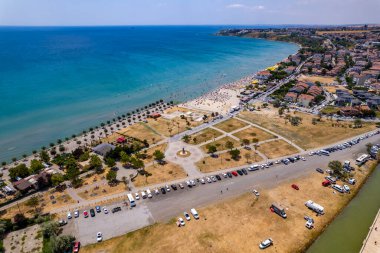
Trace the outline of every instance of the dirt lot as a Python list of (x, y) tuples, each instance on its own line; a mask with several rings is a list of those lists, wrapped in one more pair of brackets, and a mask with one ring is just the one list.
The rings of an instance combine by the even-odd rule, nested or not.
[(136, 187), (140, 187), (174, 180), (186, 177), (186, 174), (183, 168), (178, 165), (171, 163), (166, 163), (165, 165), (161, 165), (154, 163), (156, 164), (145, 168), (146, 171), (151, 175), (147, 177), (140, 175), (137, 176), (133, 181), (134, 186)]
[(324, 89), (333, 94), (335, 94), (337, 89), (343, 90), (347, 90), (348, 92), (352, 93), (352, 91), (348, 90), (343, 86), (342, 85), (339, 85), (335, 86), (323, 86)]
[(263, 113), (259, 112), (254, 113), (246, 111), (242, 112), (239, 116), (244, 119), (252, 122), (268, 129), (288, 139), (305, 149), (311, 149), (327, 145), (333, 143), (376, 129), (376, 125), (372, 123), (363, 123), (363, 127), (354, 129), (349, 127), (352, 122), (339, 122), (323, 119), (315, 125), (312, 124), (312, 118), (317, 118), (319, 117), (298, 112), (295, 114), (291, 112), (291, 116), (297, 116), (302, 118), (301, 124), (297, 126), (292, 126), (289, 122), (285, 123), (285, 119), (279, 116), (276, 111), (273, 110), (269, 118), (268, 112)]
[[(200, 144), (207, 141), (212, 140), (222, 135), (223, 135), (223, 133), (217, 130), (211, 128), (207, 128), (207, 129), (201, 131), (195, 134), (190, 136), (190, 144), (196, 144), (194, 145)], [(196, 138), (196, 140), (194, 143), (194, 138)]]
[(209, 145), (213, 145), (216, 146), (217, 150), (218, 151), (227, 150), (227, 148), (225, 146), (225, 145), (227, 141), (231, 141), (234, 145), (234, 147), (236, 147), (240, 146), (241, 143), (238, 141), (228, 136), (226, 136), (222, 138), (217, 140), (201, 146), (202, 150), (207, 153), (208, 151), (208, 147)]
[(236, 119), (232, 118), (222, 122), (215, 125), (213, 126), (215, 127), (222, 130), (226, 132), (231, 132), (244, 127), (248, 125), (246, 123)]
[[(223, 169), (236, 167), (255, 162), (259, 162), (263, 159), (257, 154), (255, 154), (255, 152), (251, 150), (249, 151), (244, 149), (240, 149), (241, 152), (240, 157), (242, 157), (238, 160), (233, 160), (228, 152), (221, 154), (220, 153), (218, 158), (207, 157), (196, 163), (196, 165), (200, 171), (205, 173), (215, 171), (221, 170)], [(250, 154), (250, 159), (249, 157), (248, 162), (247, 164), (247, 159), (245, 156), (246, 154)]]
[(312, 76), (302, 75), (297, 79), (300, 81), (316, 83), (314, 82), (318, 81), (323, 84), (329, 84), (334, 82), (335, 80), (336, 79), (332, 77), (318, 76)]
[(235, 133), (233, 135), (242, 140), (245, 139), (252, 141), (252, 139), (256, 138), (260, 142), (265, 140), (272, 139), (276, 138), (277, 137), (267, 132), (255, 127), (250, 127), (248, 128), (243, 130)]
[(142, 140), (146, 139), (147, 140), (149, 144), (155, 143), (163, 139), (161, 135), (149, 127), (144, 123), (137, 123), (130, 126), (128, 127), (119, 131), (122, 134), (134, 137), (139, 139)]
[[(247, 193), (239, 197), (212, 205), (208, 207), (199, 209), (200, 219), (196, 221), (193, 219), (186, 223), (185, 227), (178, 228), (173, 220), (166, 224), (156, 224), (120, 237), (114, 238), (101, 243), (91, 245), (82, 249), (82, 253), (162, 252), (256, 252), (263, 252), (257, 247), (260, 242), (269, 237), (273, 239), (274, 245), (264, 251), (269, 253), (276, 252), (295, 253), (305, 251), (305, 246), (314, 238), (320, 234), (325, 227), (349, 201), (362, 183), (369, 169), (363, 168), (356, 172), (357, 185), (351, 188), (351, 194), (342, 194), (334, 192), (331, 188), (325, 188), (320, 185), (324, 175), (312, 172), (309, 176), (288, 182), (271, 189), (259, 189), (261, 197), (257, 198), (252, 194)], [(317, 216), (310, 210), (305, 207), (304, 203), (309, 199), (325, 207), (325, 215)], [(274, 201), (285, 207), (288, 218), (283, 219), (274, 213), (270, 212), (269, 207)], [(305, 226), (304, 215), (312, 216), (315, 221), (315, 228), (309, 231)], [(293, 182), (300, 187), (299, 191), (293, 190), (290, 186)]]
[(41, 252), (43, 240), (39, 225), (34, 225), (21, 230), (15, 231), (8, 234), (4, 240), (4, 247), (6, 250), (6, 252), (19, 253), (36, 253)]
[(275, 140), (273, 141), (267, 142), (259, 145), (258, 150), (270, 159), (281, 157), (297, 153), (299, 152), (298, 149), (286, 142), (282, 140)]
[(148, 119), (148, 123), (143, 124), (147, 126), (154, 130), (154, 131), (167, 137), (183, 132), (191, 128), (199, 125), (203, 122), (199, 122), (191, 121), (191, 119), (185, 120), (187, 119), (182, 119), (179, 117), (175, 117), (174, 119), (170, 120), (162, 118), (154, 119)]
[(111, 186), (106, 182), (108, 181), (105, 181), (100, 184), (101, 185), (93, 186), (85, 190), (78, 193), (79, 196), (84, 199), (89, 200), (96, 199), (102, 197), (111, 195), (123, 192), (127, 189), (124, 183), (119, 183), (116, 185)]

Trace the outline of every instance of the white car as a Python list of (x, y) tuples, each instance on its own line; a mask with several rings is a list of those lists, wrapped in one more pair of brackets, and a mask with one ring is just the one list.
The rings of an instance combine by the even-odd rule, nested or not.
[(215, 176), (211, 176), (212, 181), (214, 182), (218, 181), (217, 180)]
[(167, 192), (170, 192), (170, 188), (167, 184), (165, 187)]
[(194, 180), (190, 180), (190, 182), (192, 185), (193, 186), (197, 185), (196, 184)]
[(74, 215), (75, 218), (78, 218), (79, 216), (79, 210), (75, 210)]
[(190, 215), (186, 212), (184, 212), (184, 216), (187, 221), (190, 221), (191, 219)]
[(226, 178), (229, 176), (225, 173), (223, 173), (223, 177)]
[(99, 232), (97, 234), (97, 242), (101, 242), (103, 238), (102, 239), (102, 234), (103, 233)]
[(182, 190), (184, 187), (182, 183), (179, 183), (179, 186)]
[(269, 238), (265, 240), (260, 243), (259, 246), (260, 249), (265, 249), (271, 246), (272, 244), (273, 246), (273, 240), (270, 238)]
[(205, 181), (202, 177), (200, 180), (201, 184), (205, 184)]
[(157, 189), (158, 188), (154, 189), (155, 194), (158, 195), (159, 194), (159, 190)]
[(258, 197), (259, 195), (260, 197), (260, 193), (255, 189), (253, 189), (253, 194)]
[(72, 218), (71, 212), (68, 212), (67, 214), (67, 218), (70, 219)]
[(350, 178), (348, 181), (349, 184), (354, 185), (355, 185), (356, 181), (354, 178)]
[(349, 191), (350, 193), (350, 189), (348, 185), (343, 185), (343, 187), (344, 191), (348, 193)]
[(213, 181), (208, 177), (206, 177), (207, 182), (210, 183)]
[(178, 218), (178, 223), (179, 221), (180, 226), (185, 226), (185, 222), (184, 222), (183, 218), (179, 217), (181, 218)]
[(314, 226), (313, 222), (309, 221), (311, 220), (308, 220), (305, 225), (307, 227), (305, 228), (312, 229)]
[(135, 193), (135, 196), (136, 200), (139, 200), (140, 198), (139, 194), (137, 193)]
[(301, 157), (302, 162), (303, 161), (306, 161), (306, 158), (305, 157)]
[(187, 186), (189, 187), (193, 186), (192, 185), (190, 181), (186, 181)]

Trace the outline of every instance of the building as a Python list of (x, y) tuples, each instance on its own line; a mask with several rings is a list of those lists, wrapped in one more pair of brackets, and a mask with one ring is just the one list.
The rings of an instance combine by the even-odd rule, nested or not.
[(305, 107), (309, 107), (313, 100), (314, 100), (314, 96), (306, 94), (301, 94), (298, 98), (298, 103), (301, 105)]
[(285, 95), (284, 99), (285, 101), (290, 102), (296, 102), (297, 100), (298, 94), (293, 92), (289, 92)]
[(108, 143), (103, 143), (98, 145), (92, 149), (93, 152), (99, 155), (104, 156), (109, 152), (110, 152), (110, 151), (115, 149), (115, 146)]

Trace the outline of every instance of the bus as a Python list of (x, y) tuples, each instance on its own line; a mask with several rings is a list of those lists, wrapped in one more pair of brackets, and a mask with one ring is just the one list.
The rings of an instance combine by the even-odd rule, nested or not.
[(369, 158), (369, 155), (365, 154), (362, 155), (358, 158), (356, 160), (356, 164), (359, 166), (364, 165), (362, 164), (366, 163)]
[(130, 203), (130, 204), (131, 207), (135, 207), (136, 205), (135, 201), (132, 195), (133, 194), (127, 194), (128, 199)]

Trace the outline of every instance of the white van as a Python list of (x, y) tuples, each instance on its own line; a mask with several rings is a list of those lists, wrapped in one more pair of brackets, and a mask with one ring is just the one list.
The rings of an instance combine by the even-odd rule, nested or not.
[(195, 219), (199, 219), (199, 216), (197, 212), (193, 207), (190, 211), (191, 211), (191, 213)]
[(148, 198), (152, 198), (152, 194), (150, 190), (151, 189), (147, 189), (146, 191)]
[(332, 187), (333, 189), (341, 193), (344, 193), (344, 191), (343, 187), (337, 184), (334, 184)]
[(141, 191), (141, 195), (143, 199), (147, 198), (147, 196), (145, 192), (146, 191)]

